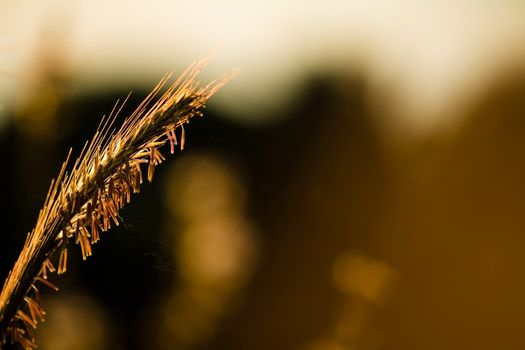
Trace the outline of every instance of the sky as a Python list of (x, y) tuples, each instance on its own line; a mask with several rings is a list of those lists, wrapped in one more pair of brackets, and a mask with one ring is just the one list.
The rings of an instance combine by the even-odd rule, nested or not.
[(336, 1), (277, 1), (216, 1), (208, 0), (186, 1), (101, 1), (20, 0), (0, 3), (0, 115), (5, 115), (11, 104), (31, 80), (43, 48), (53, 51), (74, 83), (75, 91), (138, 85), (151, 86), (168, 71), (180, 71), (198, 57), (211, 53), (216, 56), (204, 77), (210, 78), (239, 67), (241, 75), (217, 96), (215, 104), (233, 118), (249, 123), (272, 123), (279, 110), (292, 100), (307, 75), (313, 72), (357, 72), (365, 78), (370, 88), (371, 101), (382, 106), (381, 111), (400, 129), (410, 133), (423, 133), (455, 122), (455, 116), (479, 97), (488, 86), (509, 67), (520, 66), (525, 60), (525, 3), (518, 1), (422, 1), (410, 0)]

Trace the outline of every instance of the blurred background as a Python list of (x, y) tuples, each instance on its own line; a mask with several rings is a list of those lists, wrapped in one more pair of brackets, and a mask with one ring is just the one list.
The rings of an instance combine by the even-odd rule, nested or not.
[(113, 1), (5, 0), (0, 2), (0, 207), (1, 220), (0, 281), (5, 278), (34, 223), (50, 183), (71, 146), (77, 153), (116, 100), (134, 91), (124, 114), (129, 113), (168, 70), (178, 73), (199, 57), (215, 51), (215, 58), (202, 76), (206, 81), (239, 66), (242, 73), (212, 99), (205, 117), (192, 123), (187, 130), (187, 149), (159, 167), (153, 184), (146, 184), (122, 214), (126, 224), (105, 234), (86, 263), (75, 248), (68, 273), (56, 281), (62, 291), (44, 296), (47, 319), (37, 332), (40, 349), (299, 349), (304, 350), (455, 349), (525, 349), (525, 253), (525, 2), (515, 0), (445, 1), (388, 0), (262, 1)]

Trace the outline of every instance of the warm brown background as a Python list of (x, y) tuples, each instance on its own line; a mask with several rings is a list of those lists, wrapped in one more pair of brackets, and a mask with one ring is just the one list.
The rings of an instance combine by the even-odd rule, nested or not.
[[(525, 345), (525, 284), (522, 277), (525, 266), (525, 81), (525, 31), (520, 32), (518, 4), (503, 2), (499, 5), (482, 4), (457, 7), (429, 4), (422, 15), (408, 14), (409, 2), (400, 1), (379, 24), (386, 10), (359, 9), (349, 5), (331, 15), (319, 4), (319, 16), (340, 30), (339, 44), (363, 35), (375, 49), (363, 45), (352, 54), (338, 52), (329, 45), (302, 58), (282, 49), (300, 62), (296, 72), (264, 53), (266, 43), (261, 39), (258, 60), (249, 60), (255, 47), (247, 46), (243, 56), (234, 44), (219, 51), (215, 68), (241, 66), (242, 74), (221, 92), (205, 117), (189, 125), (187, 149), (161, 166), (155, 177), (122, 213), (126, 226), (107, 233), (86, 262), (74, 255), (68, 273), (57, 281), (62, 291), (44, 297), (49, 319), (39, 328), (38, 340), (41, 349), (295, 349), (316, 350), (523, 349)], [(165, 62), (155, 66), (155, 57), (129, 57), (115, 71), (115, 82), (107, 65), (92, 81), (77, 78), (87, 69), (81, 54), (70, 58), (53, 37), (72, 36), (67, 26), (76, 27), (73, 20), (63, 28), (43, 24), (27, 71), (6, 59), (1, 78), (12, 99), (1, 98), (0, 157), (0, 217), (3, 225), (0, 247), (0, 281), (8, 272), (41, 206), (48, 186), (71, 145), (76, 151), (94, 131), (100, 116), (110, 111), (115, 99), (135, 90), (127, 112), (147, 93)], [(238, 16), (227, 17), (232, 27), (246, 25), (247, 40), (258, 31), (249, 25), (250, 6), (242, 6)], [(304, 41), (329, 42), (330, 27), (315, 31), (305, 25)], [(294, 13), (291, 5), (288, 23), (296, 25), (316, 8), (312, 3)], [(7, 46), (0, 56), (20, 55), (19, 49)], [(129, 34), (153, 51), (140, 31)], [(345, 27), (345, 12), (351, 20), (363, 15), (361, 22)], [(107, 53), (109, 60), (130, 51), (114, 49)], [(177, 67), (188, 63), (165, 51)], [(142, 63), (150, 66), (136, 76), (130, 72)], [(266, 27), (259, 28), (261, 37), (273, 37)], [(394, 27), (391, 44), (381, 41)], [(410, 41), (396, 37), (406, 29)], [(278, 96), (287, 88), (285, 104)], [(124, 20), (139, 15), (124, 12)], [(274, 34), (275, 42), (289, 36)], [(271, 16), (280, 26), (287, 21)], [(203, 9), (203, 18), (215, 18)], [(283, 74), (274, 81), (266, 76)], [(15, 4), (5, 7), (15, 13)], [(115, 33), (122, 33), (115, 21)]]

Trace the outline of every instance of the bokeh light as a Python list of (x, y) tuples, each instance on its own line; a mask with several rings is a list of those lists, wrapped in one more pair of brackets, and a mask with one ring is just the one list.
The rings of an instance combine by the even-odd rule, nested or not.
[(187, 158), (172, 167), (166, 181), (166, 202), (171, 218), (167, 225), (172, 228), (175, 241), (174, 255), (178, 263), (178, 271), (175, 276), (179, 283), (173, 287), (173, 293), (169, 298), (163, 311), (161, 324), (158, 330), (160, 348), (169, 349), (175, 346), (182, 349), (190, 349), (208, 340), (216, 331), (220, 321), (241, 296), (242, 288), (247, 282), (254, 269), (257, 256), (254, 229), (246, 215), (245, 208), (246, 194), (242, 180), (232, 168), (218, 158), (211, 155), (202, 155)]
[(115, 340), (112, 333), (112, 327), (108, 316), (103, 308), (93, 299), (85, 295), (79, 294), (65, 293), (59, 297), (54, 296), (50, 296), (46, 303), (46, 307), (52, 308), (53, 312), (48, 316), (45, 322), (46, 327), (40, 327), (38, 331), (39, 343), (39, 348), (43, 349), (66, 350), (82, 350), (86, 349), (99, 350), (110, 348), (115, 345)]
[(337, 257), (333, 267), (333, 277), (335, 286), (343, 293), (351, 294), (355, 294), (371, 302), (379, 304), (383, 303), (383, 301), (396, 278), (396, 272), (389, 265), (362, 255), (346, 253)]

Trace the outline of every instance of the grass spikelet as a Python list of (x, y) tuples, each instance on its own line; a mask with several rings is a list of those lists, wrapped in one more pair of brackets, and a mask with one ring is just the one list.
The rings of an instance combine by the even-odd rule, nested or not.
[[(147, 181), (153, 181), (155, 167), (166, 159), (159, 149), (169, 143), (171, 155), (177, 147), (184, 148), (185, 136), (184, 126), (190, 119), (201, 116), (209, 98), (231, 79), (235, 71), (202, 87), (196, 76), (211, 58), (207, 57), (194, 63), (172, 84), (165, 88), (172, 74), (166, 75), (129, 117), (125, 119), (118, 131), (113, 126), (124, 103), (117, 103), (109, 116), (103, 119), (92, 140), (86, 144), (70, 170), (66, 172), (71, 158), (71, 150), (58, 175), (52, 183), (34, 228), (28, 235), (21, 252), (8, 276), (0, 293), (0, 350), (7, 342), (17, 343), (24, 348), (31, 349), (36, 347), (33, 330), (44, 318), (45, 313), (41, 306), (39, 287), (45, 286), (54, 290), (59, 290), (50, 280), (52, 273), (63, 274), (67, 269), (67, 250), (69, 245), (75, 243), (79, 245), (84, 260), (93, 254), (92, 247), (101, 237), (101, 233), (120, 223), (119, 211), (131, 198), (131, 193), (138, 193), (143, 182), (142, 167), (147, 167)], [(180, 130), (180, 145), (177, 139), (176, 130)]]

